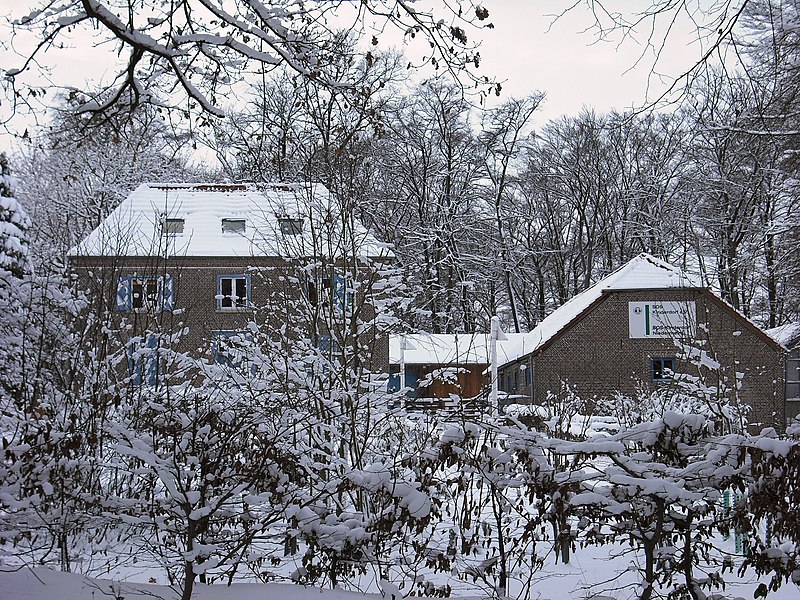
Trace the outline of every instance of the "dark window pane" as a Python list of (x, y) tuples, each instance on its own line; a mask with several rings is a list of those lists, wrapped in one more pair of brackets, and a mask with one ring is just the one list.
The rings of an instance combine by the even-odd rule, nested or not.
[(144, 304), (144, 293), (142, 283), (139, 281), (133, 281), (131, 287), (131, 295), (132, 299), (131, 304), (134, 309), (142, 308)]
[(245, 219), (222, 219), (222, 233), (241, 233), (246, 231), (246, 223)]
[(238, 278), (235, 280), (236, 284), (236, 306), (243, 307), (247, 305), (247, 287), (245, 278)]
[(232, 279), (228, 278), (221, 278), (221, 295), (222, 293), (221, 306), (223, 308), (232, 308), (233, 305), (231, 297), (233, 284)]
[(672, 379), (674, 370), (674, 359), (670, 358), (654, 358), (652, 361), (652, 379), (655, 381), (663, 381)]
[(146, 280), (146, 299), (147, 303), (151, 306), (155, 306), (156, 302), (157, 302), (158, 284), (157, 280), (153, 279)]

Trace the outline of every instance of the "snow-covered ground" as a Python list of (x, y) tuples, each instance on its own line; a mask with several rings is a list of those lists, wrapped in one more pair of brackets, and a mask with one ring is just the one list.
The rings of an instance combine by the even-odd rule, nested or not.
[[(625, 573), (626, 566), (632, 566), (631, 555), (614, 557), (614, 547), (594, 548), (581, 549), (572, 556), (569, 564), (547, 562), (542, 570), (533, 574), (533, 581), (528, 598), (540, 600), (628, 599), (636, 597), (633, 573)], [(76, 574), (63, 573), (42, 568), (32, 570), (27, 568), (12, 570), (8, 566), (0, 568), (0, 598), (11, 600), (131, 600), (142, 598), (165, 600), (179, 600), (179, 590), (162, 585), (147, 584), (147, 573), (141, 573), (131, 581), (123, 582), (91, 578)], [(367, 593), (306, 587), (285, 583), (245, 583), (205, 585), (197, 583), (193, 595), (196, 600), (334, 600), (354, 600), (365, 597), (375, 600), (381, 597), (381, 593)], [(726, 598), (751, 599), (759, 582), (752, 576), (739, 577), (728, 572), (725, 577), (728, 584), (724, 592)], [(487, 591), (464, 581), (450, 580), (454, 598), (463, 599), (487, 598)], [(767, 597), (776, 600), (795, 600), (800, 597), (800, 588), (790, 583)], [(389, 597), (394, 586), (388, 585), (383, 588)], [(733, 545), (732, 539), (722, 545)], [(611, 581), (619, 572), (623, 575)], [(443, 583), (448, 578), (442, 574)]]

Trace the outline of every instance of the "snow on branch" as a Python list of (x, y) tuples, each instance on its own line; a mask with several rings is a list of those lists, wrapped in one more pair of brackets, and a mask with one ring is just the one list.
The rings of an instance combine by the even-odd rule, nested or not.
[(73, 47), (84, 45), (84, 34), (91, 31), (93, 52), (111, 42), (117, 44), (114, 58), (117, 75), (103, 95), (110, 100), (83, 109), (102, 112), (119, 102), (127, 102), (126, 89), (133, 92), (134, 102), (178, 106), (187, 98), (196, 102), (204, 113), (222, 117), (221, 99), (228, 96), (229, 87), (248, 73), (281, 65), (322, 85), (339, 89), (352, 84), (339, 78), (336, 66), (344, 54), (353, 53), (352, 44), (341, 44), (343, 32), (363, 30), (367, 25), (379, 30), (392, 26), (406, 31), (412, 23), (409, 38), (418, 37), (426, 41), (424, 63), (458, 76), (465, 73), (471, 81), (491, 87), (490, 80), (470, 74), (467, 67), (479, 63), (478, 45), (466, 36), (470, 28), (491, 27), (486, 9), (474, 9), (469, 2), (442, 9), (446, 16), (418, 10), (409, 3), (392, 0), (372, 0), (354, 8), (350, 2), (298, 3), (288, 0), (266, 3), (255, 0), (236, 0), (225, 4), (206, 0), (145, 0), (134, 5), (130, 0), (69, 0), (55, 4), (41, 0), (38, 8), (9, 22), (14, 46), (33, 48), (21, 56), (23, 65), (5, 69), (6, 95), (22, 103), (42, 95), (30, 78), (46, 68), (45, 54), (67, 55)]

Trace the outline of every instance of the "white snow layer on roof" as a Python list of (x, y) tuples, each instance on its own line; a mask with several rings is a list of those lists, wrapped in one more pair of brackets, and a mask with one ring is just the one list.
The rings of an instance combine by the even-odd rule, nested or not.
[[(392, 255), (386, 245), (379, 242), (359, 223), (343, 214), (333, 197), (322, 184), (289, 184), (278, 183), (258, 185), (181, 184), (141, 184), (82, 242), (69, 253), (74, 256), (180, 256), (249, 257), (253, 256), (292, 257), (320, 256), (334, 258), (354, 251), (358, 257), (379, 257)], [(281, 218), (302, 219), (302, 233), (281, 232)], [(223, 231), (222, 219), (245, 220), (245, 231)], [(173, 219), (183, 220), (183, 233), (164, 232), (164, 221)]]
[[(489, 333), (469, 334), (432, 334), (422, 333), (415, 334), (391, 335), (389, 341), (389, 364), (399, 364), (402, 355), (406, 364), (470, 365), (489, 365), (490, 344)], [(527, 334), (505, 334), (508, 340), (497, 340), (497, 360), (501, 364), (509, 361), (507, 349), (516, 349), (517, 345), (523, 343), (522, 338)], [(402, 340), (405, 340), (405, 350), (401, 349)]]
[(766, 330), (766, 333), (772, 338), (788, 349), (792, 349), (800, 343), (800, 321), (789, 323)]
[[(695, 279), (680, 269), (648, 254), (642, 253), (560, 307), (539, 323), (535, 329), (526, 334), (506, 334), (507, 340), (498, 342), (498, 364), (505, 364), (537, 350), (553, 338), (606, 292), (613, 291), (645, 289), (694, 288), (702, 287)], [(405, 362), (412, 364), (453, 364), (488, 363), (488, 334), (464, 335), (423, 335), (405, 336), (409, 344), (415, 348), (405, 350)], [(393, 336), (390, 340), (390, 364), (399, 364), (400, 342), (401, 336)]]

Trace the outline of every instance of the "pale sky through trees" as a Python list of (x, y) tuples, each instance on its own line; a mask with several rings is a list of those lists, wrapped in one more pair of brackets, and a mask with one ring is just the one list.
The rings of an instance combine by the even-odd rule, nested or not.
[[(584, 105), (603, 112), (641, 106), (658, 98), (675, 79), (691, 68), (700, 59), (701, 49), (697, 41), (697, 32), (687, 19), (679, 20), (667, 40), (665, 49), (654, 68), (655, 50), (647, 48), (648, 32), (644, 27), (637, 37), (621, 40), (617, 33), (605, 41), (598, 41), (593, 18), (582, 4), (556, 21), (555, 16), (575, 2), (520, 2), (513, 0), (496, 0), (490, 3), (496, 29), (485, 32), (483, 45), (484, 69), (502, 80), (506, 80), (504, 95), (520, 97), (537, 88), (548, 95), (538, 112), (537, 124), (564, 115), (576, 115)], [(604, 4), (608, 7), (628, 13), (636, 8), (636, 1), (615, 0)], [(654, 35), (660, 40), (664, 32), (660, 31)]]

